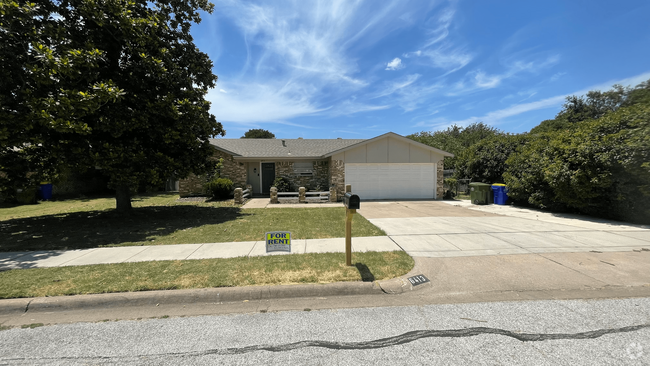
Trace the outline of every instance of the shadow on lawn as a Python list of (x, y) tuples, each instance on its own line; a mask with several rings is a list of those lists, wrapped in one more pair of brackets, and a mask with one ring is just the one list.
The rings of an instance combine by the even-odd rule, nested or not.
[(0, 222), (0, 252), (8, 252), (34, 250), (53, 250), (95, 248), (103, 246), (113, 246), (131, 242), (145, 242), (152, 236), (166, 235), (181, 230), (230, 221), (247, 214), (234, 207), (205, 207), (180, 205), (167, 207), (163, 206), (133, 208), (131, 214), (127, 216), (118, 214), (114, 210), (81, 212), (16, 219)]
[(370, 270), (365, 264), (361, 263), (355, 263), (354, 265), (358, 270), (362, 279), (363, 282), (373, 282), (375, 281), (375, 277)]

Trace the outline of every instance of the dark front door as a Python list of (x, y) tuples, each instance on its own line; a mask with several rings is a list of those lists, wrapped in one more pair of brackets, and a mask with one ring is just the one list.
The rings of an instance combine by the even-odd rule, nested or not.
[(266, 194), (270, 193), (270, 188), (273, 183), (275, 179), (275, 163), (262, 163), (262, 193)]

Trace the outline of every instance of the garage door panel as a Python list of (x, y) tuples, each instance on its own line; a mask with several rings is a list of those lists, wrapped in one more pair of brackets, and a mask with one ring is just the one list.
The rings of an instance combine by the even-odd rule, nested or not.
[(431, 163), (416, 164), (380, 163), (371, 164), (349, 163), (345, 165), (345, 183), (352, 185), (353, 191), (363, 199), (399, 199), (403, 198), (418, 199), (430, 199), (435, 198), (435, 164)]

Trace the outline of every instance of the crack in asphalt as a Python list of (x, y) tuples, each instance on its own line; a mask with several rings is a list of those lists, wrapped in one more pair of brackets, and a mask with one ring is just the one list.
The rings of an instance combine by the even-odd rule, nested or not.
[(524, 342), (536, 342), (554, 340), (571, 340), (594, 339), (609, 334), (626, 333), (640, 330), (646, 328), (650, 328), (650, 323), (638, 325), (574, 333), (521, 333), (497, 328), (483, 327), (443, 330), (420, 330), (407, 332), (399, 335), (370, 341), (352, 342), (317, 341), (302, 341), (278, 345), (257, 345), (234, 348), (219, 348), (202, 351), (180, 352), (174, 352), (133, 356), (112, 356), (78, 357), (26, 358), (10, 358), (0, 359), (0, 362), (13, 361), (27, 361), (31, 363), (35, 361), (70, 360), (100, 360), (121, 359), (169, 356), (183, 357), (217, 355), (239, 355), (258, 351), (277, 352), (285, 352), (310, 347), (317, 347), (334, 350), (361, 350), (376, 349), (405, 344), (421, 339), (430, 338), (461, 338), (482, 335), (499, 335), (512, 338)]

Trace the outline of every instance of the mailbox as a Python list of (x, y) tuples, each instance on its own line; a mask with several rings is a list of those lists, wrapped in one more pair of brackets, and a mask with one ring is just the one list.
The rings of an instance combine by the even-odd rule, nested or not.
[(358, 195), (351, 193), (347, 192), (349, 193), (345, 193), (344, 198), (344, 204), (346, 208), (351, 209), (360, 209), (360, 199)]

